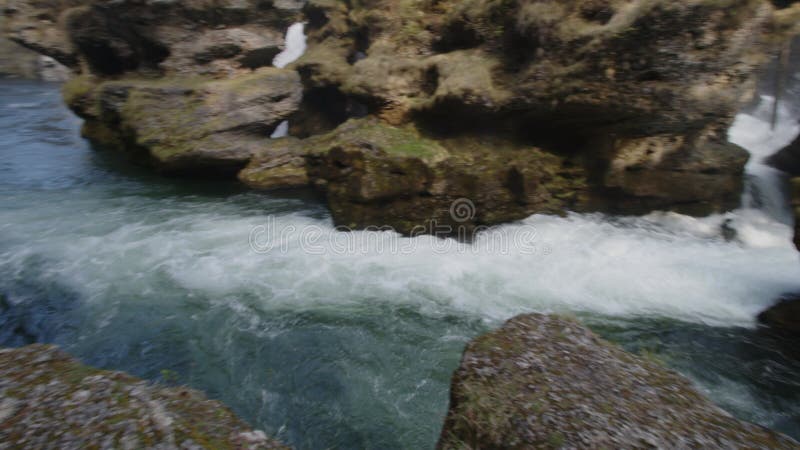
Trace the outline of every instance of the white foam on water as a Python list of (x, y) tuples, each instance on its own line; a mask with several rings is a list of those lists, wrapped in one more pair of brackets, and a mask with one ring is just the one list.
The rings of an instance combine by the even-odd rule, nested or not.
[(304, 33), (304, 23), (295, 23), (288, 28), (285, 39), (285, 49), (274, 58), (273, 63), (274, 67), (282, 68), (293, 62), (303, 55), (306, 49), (306, 37)]
[[(249, 243), (253, 229), (264, 224), (263, 218), (178, 209), (162, 220), (143, 220), (129, 204), (87, 214), (66, 207), (46, 212), (62, 219), (50, 229), (43, 229), (41, 211), (14, 211), (15, 220), (35, 227), (4, 230), (12, 240), (16, 231), (40, 237), (26, 240), (0, 256), (0, 266), (16, 265), (22, 272), (32, 255), (44, 255), (59, 263), (48, 266), (47, 277), (68, 285), (88, 301), (103, 301), (113, 294), (165, 300), (170, 296), (198, 295), (222, 299), (257, 298), (263, 308), (306, 310), (333, 307), (360, 307), (377, 301), (414, 305), (427, 314), (465, 313), (496, 321), (524, 312), (584, 312), (624, 317), (655, 316), (716, 325), (752, 325), (754, 317), (782, 292), (800, 289), (800, 263), (786, 236), (783, 241), (727, 242), (715, 232), (712, 219), (693, 219), (667, 214), (613, 221), (601, 215), (536, 216), (491, 230), (471, 245), (429, 237), (403, 238), (391, 232), (338, 232), (329, 221), (293, 214), (276, 215), (270, 226), (276, 247), (267, 253), (254, 252)], [(329, 243), (351, 242), (349, 251), (333, 251), (342, 246)], [(82, 229), (82, 233), (59, 234), (59, 230)], [(7, 220), (10, 212), (1, 212), (0, 220)]]
[[(390, 232), (362, 231), (348, 233), (337, 231), (328, 219), (311, 218), (302, 212), (265, 214), (273, 200), (267, 197), (257, 211), (226, 202), (209, 205), (201, 202), (138, 196), (106, 198), (106, 192), (85, 188), (69, 193), (18, 193), (14, 209), (0, 210), (5, 253), (0, 254), (0, 268), (23, 279), (32, 259), (45, 258), (45, 279), (67, 285), (89, 303), (124, 297), (157, 302), (206, 297), (229, 303), (241, 298), (256, 299), (263, 309), (298, 310), (360, 308), (379, 302), (410, 305), (431, 316), (459, 313), (496, 321), (524, 312), (576, 312), (623, 317), (664, 317), (715, 325), (754, 325), (754, 317), (784, 292), (800, 291), (800, 266), (788, 226), (753, 208), (698, 219), (673, 213), (655, 213), (639, 218), (615, 218), (597, 214), (570, 214), (565, 217), (537, 215), (516, 223), (495, 227), (471, 245), (430, 237), (404, 238)], [(768, 138), (762, 123), (741, 114), (730, 134), (757, 155)], [(267, 223), (274, 250), (259, 253), (250, 246), (253, 230)], [(349, 244), (345, 251), (333, 244)]]

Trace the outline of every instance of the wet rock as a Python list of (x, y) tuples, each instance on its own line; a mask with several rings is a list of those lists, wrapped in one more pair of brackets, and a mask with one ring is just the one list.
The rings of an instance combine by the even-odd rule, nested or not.
[(772, 330), (784, 333), (788, 333), (796, 336), (800, 336), (800, 296), (787, 295), (780, 299), (776, 305), (761, 313), (758, 317), (759, 322), (768, 327)]
[(287, 449), (260, 431), (251, 429), (221, 403), (207, 399), (202, 393), (183, 387), (169, 388), (151, 384), (122, 373), (105, 371), (85, 366), (53, 346), (32, 345), (27, 347), (0, 350), (0, 439), (11, 448), (55, 448), (72, 449), (97, 448), (179, 448), (210, 448)]
[(791, 195), (792, 201), (791, 205), (794, 213), (795, 221), (794, 245), (800, 250), (800, 177), (796, 177), (791, 180)]
[[(791, 175), (796, 176), (800, 176), (800, 136), (798, 136), (792, 143), (767, 159), (767, 163)], [(797, 39), (797, 45), (800, 45), (800, 39)]]
[(628, 353), (602, 340), (574, 320), (555, 316), (525, 315), (510, 320), (498, 330), (473, 340), (466, 349), (452, 382), (450, 407), (438, 446), (439, 449), (524, 448), (796, 448), (799, 444), (789, 438), (761, 427), (735, 419), (702, 396), (688, 380), (652, 361)]

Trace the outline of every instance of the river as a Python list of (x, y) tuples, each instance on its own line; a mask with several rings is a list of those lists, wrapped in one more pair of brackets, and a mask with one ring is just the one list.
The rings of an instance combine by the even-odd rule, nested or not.
[[(784, 217), (748, 196), (745, 210), (701, 219), (661, 213), (635, 218), (571, 214), (565, 217), (539, 216), (496, 228), (471, 244), (422, 237), (408, 240), (388, 232), (337, 232), (324, 205), (312, 193), (271, 194), (250, 192), (233, 183), (164, 178), (134, 166), (113, 153), (93, 149), (79, 135), (80, 121), (62, 106), (57, 85), (0, 80), (0, 291), (6, 298), (0, 310), (0, 345), (15, 346), (33, 342), (54, 342), (91, 365), (121, 370), (152, 380), (191, 385), (230, 405), (241, 417), (299, 449), (325, 448), (418, 449), (434, 447), (447, 406), (449, 382), (466, 341), (521, 312), (553, 312), (575, 315), (624, 348), (659, 359), (690, 378), (716, 402), (736, 416), (800, 437), (800, 358), (786, 355), (788, 344), (757, 329), (754, 317), (784, 292), (800, 292), (800, 258), (790, 242), (791, 231)], [(764, 120), (754, 113), (740, 116), (730, 136), (757, 153), (764, 148)], [(755, 166), (750, 186), (763, 185), (763, 170)], [(256, 230), (266, 230), (255, 243), (273, 242), (269, 250), (253, 244)], [(721, 231), (725, 221), (738, 230), (736, 239)], [(791, 121), (784, 120), (780, 133), (792, 135)], [(515, 238), (524, 232), (531, 239), (522, 246)], [(347, 241), (346, 247), (319, 244)]]

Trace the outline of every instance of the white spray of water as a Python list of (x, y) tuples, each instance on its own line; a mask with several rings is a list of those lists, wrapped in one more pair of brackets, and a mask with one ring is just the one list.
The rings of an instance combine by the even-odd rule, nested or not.
[[(275, 67), (282, 68), (293, 62), (302, 56), (306, 49), (306, 37), (304, 33), (304, 23), (295, 23), (288, 28), (285, 39), (286, 45), (285, 49), (272, 60)], [(289, 122), (283, 120), (273, 132), (270, 137), (273, 138), (279, 138), (288, 136), (289, 128)]]

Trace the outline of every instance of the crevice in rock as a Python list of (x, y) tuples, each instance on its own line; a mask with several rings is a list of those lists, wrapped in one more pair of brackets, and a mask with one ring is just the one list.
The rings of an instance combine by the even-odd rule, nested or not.
[(289, 118), (290, 124), (290, 134), (295, 137), (306, 138), (315, 135), (327, 133), (346, 121), (350, 118), (366, 116), (369, 112), (367, 106), (352, 98), (345, 95), (337, 88), (330, 86), (310, 89), (305, 92), (299, 109)]
[(458, 20), (450, 23), (445, 26), (439, 39), (434, 42), (433, 47), (434, 51), (441, 53), (446, 53), (457, 50), (476, 48), (484, 42), (474, 28), (468, 26), (464, 21)]
[(439, 84), (439, 71), (437, 65), (433, 65), (425, 70), (423, 79), (422, 90), (426, 95), (431, 96), (435, 94), (438, 88)]
[(256, 69), (260, 67), (266, 67), (271, 66), (276, 55), (280, 53), (280, 49), (276, 48), (263, 48), (249, 51), (246, 55), (239, 59), (239, 62), (243, 67), (251, 69)]
[(610, 21), (616, 12), (607, 0), (596, 0), (594, 1), (588, 2), (583, 5), (580, 12), (582, 18), (588, 21), (598, 23), (604, 25)]
[(354, 29), (354, 41), (353, 48), (347, 58), (348, 64), (352, 65), (362, 59), (366, 58), (368, 50), (371, 44), (369, 33), (369, 29), (364, 26)]

